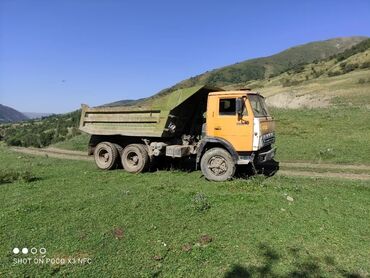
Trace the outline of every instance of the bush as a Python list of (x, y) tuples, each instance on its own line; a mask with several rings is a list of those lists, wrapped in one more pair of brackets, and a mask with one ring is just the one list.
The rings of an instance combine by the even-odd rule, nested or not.
[(28, 171), (21, 171), (18, 176), (18, 180), (23, 182), (28, 183), (38, 180), (39, 178), (35, 176), (32, 172)]
[(366, 83), (366, 80), (362, 78), (361, 77), (358, 81), (359, 84), (363, 84)]
[(22, 146), (22, 143), (20, 139), (16, 137), (12, 137), (8, 138), (4, 137), (5, 140), (8, 145), (17, 146)]
[(370, 39), (367, 39), (355, 45), (349, 49), (347, 49), (341, 53), (332, 56), (328, 59), (334, 58), (339, 62), (344, 60), (353, 55), (357, 53), (360, 53), (365, 51), (370, 48)]
[(1, 135), (3, 136), (3, 140), (9, 145), (27, 147), (45, 147), (51, 144), (65, 140), (65, 138), (80, 134), (78, 128), (80, 116), (80, 110), (71, 113), (60, 115), (54, 115), (41, 119), (31, 120), (21, 123), (1, 127)]
[(285, 87), (295, 86), (301, 84), (303, 81), (296, 80), (284, 79), (282, 81), (282, 86)]
[(369, 78), (366, 80), (365, 78), (361, 78), (358, 80), (358, 84), (361, 84), (370, 83), (370, 78)]
[(320, 149), (318, 154), (320, 159), (328, 159), (332, 158), (336, 156), (335, 152), (333, 148), (323, 148), (325, 149)]
[(334, 71), (332, 72), (328, 72), (328, 76), (330, 77), (337, 76), (343, 74), (341, 71)]
[(16, 181), (20, 181), (28, 183), (34, 181), (38, 179), (38, 178), (29, 171), (25, 170), (26, 171), (7, 170), (0, 170), (0, 184), (9, 183), (11, 183)]
[(203, 193), (196, 193), (192, 200), (193, 206), (194, 209), (198, 212), (203, 212), (211, 208), (210, 202), (208, 200), (207, 196)]
[(41, 147), (44, 147), (50, 145), (53, 139), (54, 135), (54, 131), (50, 131), (46, 132), (42, 132), (40, 135), (40, 143)]
[(362, 63), (360, 67), (362, 69), (370, 68), (370, 62), (364, 62), (366, 63)]
[(356, 64), (346, 64), (342, 71), (344, 72), (342, 73), (347, 73), (352, 71), (358, 68), (359, 68), (359, 64), (355, 63)]
[(15, 172), (3, 170), (1, 171), (0, 172), (0, 184), (9, 183), (10, 183), (18, 179), (18, 174)]
[(292, 72), (295, 73), (299, 73), (303, 72), (305, 68), (304, 64), (300, 63), (302, 64), (298, 64), (292, 67)]
[(323, 70), (319, 71), (316, 72), (316, 70), (313, 74), (315, 78), (317, 78), (321, 76), (325, 71)]

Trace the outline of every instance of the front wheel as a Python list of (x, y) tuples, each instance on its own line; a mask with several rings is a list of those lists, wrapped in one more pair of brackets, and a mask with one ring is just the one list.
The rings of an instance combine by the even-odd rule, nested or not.
[(213, 181), (225, 181), (232, 178), (235, 172), (236, 167), (234, 162), (229, 152), (224, 149), (220, 148), (213, 148), (206, 151), (201, 160), (201, 170), (206, 179)]
[(145, 147), (143, 144), (130, 144), (123, 149), (121, 157), (121, 160), (123, 168), (128, 172), (133, 173), (138, 173), (143, 172), (148, 169), (150, 161), (147, 149)]

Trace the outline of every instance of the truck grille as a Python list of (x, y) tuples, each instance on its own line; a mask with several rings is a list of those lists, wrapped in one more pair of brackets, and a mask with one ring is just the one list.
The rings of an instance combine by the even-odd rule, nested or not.
[(275, 142), (275, 137), (274, 133), (268, 133), (263, 135), (262, 136), (262, 140), (264, 144), (264, 145), (271, 144)]

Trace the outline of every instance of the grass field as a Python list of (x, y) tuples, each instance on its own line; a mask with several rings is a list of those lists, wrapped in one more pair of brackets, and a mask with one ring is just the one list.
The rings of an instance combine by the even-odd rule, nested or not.
[(275, 109), (271, 111), (277, 121), (276, 125), (278, 156), (278, 160), (289, 161), (293, 160), (324, 161), (338, 163), (359, 163), (370, 164), (370, 110), (364, 107), (336, 107), (328, 109), (327, 108), (319, 109)]
[[(48, 275), (81, 277), (94, 276), (128, 277), (246, 277), (287, 276), (298, 277), (324, 276), (367, 277), (370, 271), (369, 243), (370, 239), (369, 213), (370, 183), (323, 179), (276, 177), (269, 178), (257, 177), (253, 179), (218, 183), (206, 182), (199, 171), (190, 173), (175, 171), (165, 171), (136, 175), (131, 175), (119, 170), (105, 172), (97, 170), (91, 162), (62, 160), (16, 154), (1, 145), (0, 150), (0, 212), (0, 277), (44, 277)], [(15, 264), (15, 258), (37, 258), (41, 255), (14, 255), (11, 250), (15, 247), (46, 247), (46, 258), (91, 258), (91, 264)]]
[(67, 140), (59, 142), (51, 146), (58, 148), (69, 150), (86, 151), (87, 151), (88, 142), (90, 137), (88, 134), (83, 133), (83, 134), (78, 135)]

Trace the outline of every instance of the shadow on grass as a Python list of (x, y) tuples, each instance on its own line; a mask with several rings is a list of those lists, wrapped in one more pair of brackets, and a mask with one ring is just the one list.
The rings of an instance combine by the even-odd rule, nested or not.
[[(224, 276), (224, 278), (232, 278), (265, 277), (297, 278), (300, 277), (325, 277), (329, 275), (337, 277), (359, 278), (364, 276), (360, 274), (349, 272), (336, 265), (332, 257), (327, 257), (323, 260), (315, 257), (304, 257), (300, 254), (300, 250), (296, 248), (289, 249), (290, 256), (293, 256), (293, 263), (291, 269), (284, 274), (278, 273), (274, 270), (274, 266), (279, 263), (283, 259), (278, 252), (266, 244), (260, 244), (259, 248), (262, 264), (245, 266), (238, 264), (233, 265), (229, 271)], [(324, 270), (323, 266), (330, 269), (330, 273)]]
[[(195, 159), (191, 158), (176, 159), (171, 159), (164, 157), (158, 157), (149, 171), (153, 172), (159, 170), (168, 170), (166, 171), (175, 170), (179, 170), (188, 172), (192, 172), (197, 170), (195, 166)], [(279, 162), (275, 161), (276, 160), (272, 160), (262, 164), (256, 165), (255, 169), (253, 169), (252, 165), (248, 165), (238, 166), (236, 170), (235, 177), (240, 178), (248, 178), (256, 175), (257, 174), (261, 174), (267, 177), (271, 177), (276, 174), (279, 169)]]
[(196, 171), (195, 163), (195, 159), (191, 157), (186, 157), (181, 159), (179, 158), (158, 157), (157, 157), (156, 157), (151, 167), (150, 171), (155, 172), (153, 171), (164, 170), (170, 171), (173, 170), (179, 170), (187, 172), (191, 172)]
[(257, 166), (256, 167), (257, 172), (266, 176), (266, 177), (270, 177), (275, 175), (279, 169), (279, 162), (273, 159)]
[(246, 165), (238, 166), (235, 175), (235, 177), (245, 179), (258, 175), (262, 175), (266, 177), (266, 178), (271, 177), (275, 175), (279, 169), (279, 162), (275, 161), (276, 160), (272, 160), (261, 164), (255, 165), (255, 168), (253, 169), (252, 165)]

